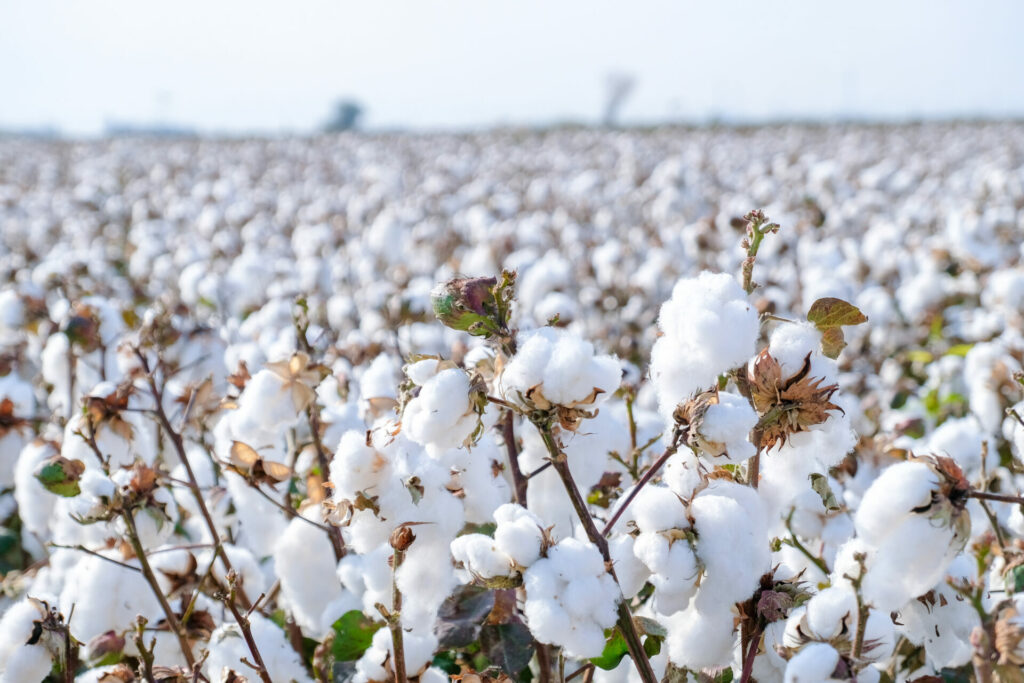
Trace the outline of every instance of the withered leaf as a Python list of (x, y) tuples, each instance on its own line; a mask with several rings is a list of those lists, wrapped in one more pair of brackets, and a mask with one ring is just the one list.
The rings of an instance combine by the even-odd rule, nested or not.
[(828, 297), (815, 300), (807, 314), (807, 320), (815, 325), (819, 330), (846, 325), (856, 325), (867, 322), (868, 318), (855, 306), (839, 298)]

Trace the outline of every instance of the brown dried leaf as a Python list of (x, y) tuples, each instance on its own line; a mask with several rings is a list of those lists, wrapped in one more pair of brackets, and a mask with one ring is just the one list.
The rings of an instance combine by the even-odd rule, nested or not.
[(807, 314), (807, 320), (812, 323), (820, 330), (847, 325), (857, 325), (867, 322), (868, 318), (855, 306), (839, 298), (828, 297), (815, 300)]

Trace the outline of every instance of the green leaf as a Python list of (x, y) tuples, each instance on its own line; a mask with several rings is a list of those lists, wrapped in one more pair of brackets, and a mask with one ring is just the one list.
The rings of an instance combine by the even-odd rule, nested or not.
[(952, 346), (946, 353), (947, 356), (954, 356), (965, 357), (969, 351), (973, 348), (974, 344), (972, 343), (964, 343)]
[(1019, 565), (1012, 568), (1005, 573), (1003, 578), (1007, 590), (1013, 593), (1024, 591), (1024, 565)]
[(841, 509), (836, 498), (829, 485), (827, 476), (819, 473), (811, 473), (809, 477), (812, 489), (819, 495), (825, 508), (830, 511)]
[(602, 653), (599, 657), (591, 658), (589, 661), (599, 668), (606, 670), (611, 670), (616, 668), (629, 651), (625, 640), (618, 629), (614, 629), (607, 641), (604, 649)]
[(335, 636), (332, 648), (332, 653), (337, 661), (350, 661), (359, 659), (370, 646), (374, 633), (384, 625), (367, 618), (360, 610), (351, 610), (338, 619), (332, 626)]
[(515, 621), (505, 624), (494, 625), (486, 624), (480, 629), (480, 642), (483, 652), (491, 663), (497, 666), (511, 676), (515, 677), (528, 665), (533, 656), (534, 650), (533, 639), (528, 628), (522, 622)]
[(647, 637), (643, 643), (643, 648), (646, 654), (650, 657), (660, 654), (663, 638), (657, 637)]

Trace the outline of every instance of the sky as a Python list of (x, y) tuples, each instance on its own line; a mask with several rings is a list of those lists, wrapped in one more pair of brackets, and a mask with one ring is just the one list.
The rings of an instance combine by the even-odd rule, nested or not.
[(454, 129), (599, 121), (609, 73), (629, 74), (637, 84), (622, 110), (621, 123), (639, 123), (858, 118), (884, 119), (1024, 116), (1024, 4), (1016, 0), (856, 0), (725, 0), (709, 2), (654, 0), (331, 0), (174, 0), (0, 0), (0, 129), (53, 127), (71, 135), (96, 135), (109, 123), (164, 124), (194, 127), (205, 132), (274, 134), (310, 131), (324, 122), (338, 98), (353, 97), (365, 106), (364, 126), (374, 129)]

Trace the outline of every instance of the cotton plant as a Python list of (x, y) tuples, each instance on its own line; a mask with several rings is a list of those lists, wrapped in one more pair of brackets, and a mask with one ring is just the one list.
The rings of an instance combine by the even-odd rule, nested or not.
[[(480, 135), (501, 152), (465, 155), (466, 138), (454, 135), (179, 144), (85, 142), (53, 168), (61, 146), (23, 145), (0, 173), (0, 218), (5, 226), (0, 303), (0, 677), (4, 680), (277, 680), (442, 681), (574, 680), (911, 681), (924, 677), (1006, 679), (1021, 665), (1021, 416), (1018, 215), (1020, 188), (1008, 164), (1018, 131), (995, 123), (957, 130), (937, 124), (915, 133), (930, 155), (898, 168), (882, 162), (898, 132), (857, 128), (770, 134), (623, 132), (613, 148), (592, 131), (554, 131), (544, 136)], [(764, 197), (783, 229), (756, 210), (742, 217), (752, 195)]]

